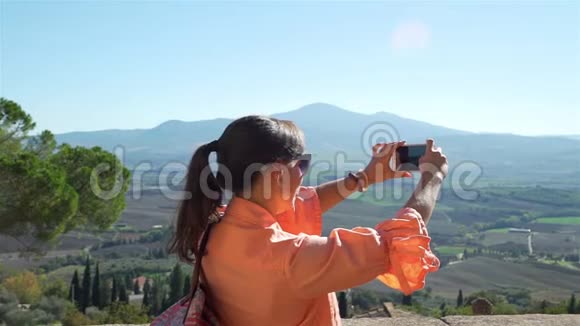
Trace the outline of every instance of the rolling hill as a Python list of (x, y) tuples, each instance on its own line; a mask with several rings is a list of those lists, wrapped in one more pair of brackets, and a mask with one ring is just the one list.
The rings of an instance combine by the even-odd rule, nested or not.
[[(556, 302), (568, 299), (571, 293), (580, 290), (578, 270), (537, 262), (512, 262), (486, 257), (477, 257), (455, 264), (446, 266), (435, 273), (430, 274), (427, 278), (427, 285), (433, 289), (433, 293), (449, 299), (455, 299), (460, 287), (465, 295), (481, 290), (524, 289), (530, 290), (533, 298), (537, 300), (552, 300)], [(389, 292), (393, 291), (376, 280), (364, 286), (364, 287), (383, 292)]]

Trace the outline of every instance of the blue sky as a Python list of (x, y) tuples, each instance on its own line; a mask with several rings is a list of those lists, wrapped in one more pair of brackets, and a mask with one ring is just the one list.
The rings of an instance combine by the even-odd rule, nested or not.
[(522, 1), (382, 2), (228, 2), (220, 3), (145, 1), (18, 1), (3, 0), (1, 4), (0, 95), (20, 103), (36, 120), (39, 128), (61, 132), (83, 130), (149, 128), (169, 119), (192, 120), (288, 111), (313, 102), (328, 102), (350, 110), (365, 113), (384, 111), (449, 127), (482, 132), (507, 132), (527, 135), (550, 134), (580, 134), (580, 6), (578, 1)]

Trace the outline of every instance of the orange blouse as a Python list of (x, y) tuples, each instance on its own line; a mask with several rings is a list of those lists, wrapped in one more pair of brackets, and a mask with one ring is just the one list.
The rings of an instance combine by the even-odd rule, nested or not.
[(302, 187), (296, 200), (294, 212), (288, 212), (275, 217), (259, 205), (239, 197), (232, 199), (220, 223), (214, 226), (207, 245), (207, 253), (202, 262), (212, 299), (212, 305), (219, 314), (222, 325), (341, 325), (336, 296), (333, 292), (358, 286), (377, 278), (388, 286), (409, 294), (424, 287), (426, 274), (438, 269), (439, 261), (431, 252), (429, 246), (430, 239), (421, 216), (412, 208), (403, 208), (397, 213), (395, 218), (382, 222), (374, 228), (358, 227), (351, 230), (338, 228), (331, 231), (328, 237), (320, 236), (322, 227), (321, 212), (316, 191), (311, 187)]

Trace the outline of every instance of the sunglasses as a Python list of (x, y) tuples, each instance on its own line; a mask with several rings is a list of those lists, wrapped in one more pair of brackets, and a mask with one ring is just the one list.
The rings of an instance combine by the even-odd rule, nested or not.
[(297, 161), (295, 165), (296, 167), (297, 165), (300, 170), (302, 175), (306, 174), (310, 166), (311, 158), (312, 154), (303, 154), (294, 159), (295, 160)]

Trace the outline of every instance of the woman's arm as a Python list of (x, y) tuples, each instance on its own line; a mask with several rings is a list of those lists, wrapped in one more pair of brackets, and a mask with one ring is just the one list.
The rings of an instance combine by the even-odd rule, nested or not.
[[(389, 163), (395, 154), (398, 147), (403, 145), (406, 142), (397, 142), (399, 143), (377, 144), (373, 147), (373, 156), (367, 167), (363, 170), (368, 177), (369, 185), (385, 181), (392, 178), (409, 177), (413, 176), (409, 172), (403, 171), (393, 171)], [(347, 177), (332, 181), (319, 185), (316, 189), (320, 202), (321, 211), (324, 213), (348, 197), (357, 190), (357, 184), (355, 180)]]
[(430, 250), (428, 234), (419, 214), (412, 208), (403, 208), (391, 219), (386, 220), (373, 228), (358, 227), (351, 230), (341, 228), (332, 230), (328, 237), (324, 237), (300, 234), (293, 238), (277, 242), (274, 256), (284, 256), (283, 272), (289, 286), (296, 295), (306, 298), (311, 298), (327, 293), (357, 286), (368, 282), (377, 277), (388, 286), (408, 294), (424, 287), (426, 274), (438, 269), (440, 263)]
[[(447, 160), (439, 148), (434, 148), (433, 141), (429, 138), (425, 155), (420, 160), (421, 180), (412, 196), (404, 207), (391, 219), (386, 220), (374, 228), (336, 229), (332, 230), (329, 237), (311, 236), (303, 234), (287, 241), (291, 243), (278, 243), (283, 246), (280, 255), (285, 255), (284, 273), (291, 287), (301, 296), (310, 297), (366, 283), (376, 277), (385, 284), (408, 295), (424, 286), (427, 273), (438, 270), (439, 261), (430, 250), (430, 239), (425, 225), (433, 210), (442, 181), (447, 175)], [(324, 187), (331, 187), (329, 183)]]
[(343, 178), (333, 181), (327, 182), (316, 187), (316, 191), (319, 198), (321, 211), (323, 213), (329, 210), (345, 199), (357, 190), (357, 185), (356, 181), (352, 178)]
[(437, 200), (443, 180), (448, 175), (448, 164), (446, 156), (442, 153), (440, 148), (435, 147), (432, 139), (428, 139), (426, 143), (427, 145), (425, 154), (420, 159), (421, 179), (415, 190), (405, 206), (416, 210), (422, 217), (424, 222), (427, 224), (431, 216)]

